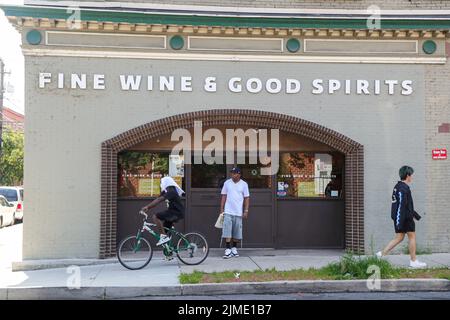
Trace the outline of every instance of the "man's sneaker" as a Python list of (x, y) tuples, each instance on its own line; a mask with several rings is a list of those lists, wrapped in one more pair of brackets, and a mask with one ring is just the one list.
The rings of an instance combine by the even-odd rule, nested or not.
[(166, 235), (161, 235), (159, 240), (157, 244), (156, 245), (158, 246), (163, 244), (169, 241), (170, 241), (171, 238)]
[(376, 257), (380, 259), (384, 256), (383, 255), (381, 251), (380, 251), (376, 253)]
[(413, 268), (424, 268), (428, 265), (427, 264), (416, 259), (415, 261), (410, 260), (410, 267)]
[(233, 247), (231, 250), (232, 255), (235, 257), (239, 257), (239, 255), (236, 247)]
[(233, 257), (233, 254), (231, 249), (227, 248), (226, 250), (225, 248), (225, 253), (223, 257), (224, 259), (228, 259)]

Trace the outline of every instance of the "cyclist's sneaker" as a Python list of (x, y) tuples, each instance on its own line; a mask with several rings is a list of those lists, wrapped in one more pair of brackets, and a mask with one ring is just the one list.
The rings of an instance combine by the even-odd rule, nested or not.
[(171, 238), (169, 236), (165, 235), (161, 235), (159, 240), (157, 244), (156, 245), (158, 246), (163, 244), (169, 241), (170, 241)]
[(225, 253), (223, 257), (224, 259), (228, 259), (233, 257), (233, 254), (231, 249), (227, 248), (225, 251)]
[(164, 260), (169, 261), (173, 260), (174, 259), (173, 254), (169, 254), (171, 255), (166, 255), (164, 256)]
[(233, 247), (231, 250), (232, 255), (235, 257), (239, 257), (239, 254), (236, 247)]

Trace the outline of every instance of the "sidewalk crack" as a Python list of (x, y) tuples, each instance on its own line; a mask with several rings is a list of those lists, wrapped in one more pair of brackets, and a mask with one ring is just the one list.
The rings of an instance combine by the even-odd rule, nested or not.
[(98, 272), (96, 274), (95, 273), (93, 277), (89, 279), (90, 281), (89, 285), (93, 284), (101, 272), (102, 272), (106, 265), (102, 265), (101, 268), (99, 268)]
[(257, 262), (251, 258), (253, 257), (249, 256), (248, 257), (260, 270), (264, 270), (261, 268), (262, 267), (257, 264), (259, 263), (255, 263)]

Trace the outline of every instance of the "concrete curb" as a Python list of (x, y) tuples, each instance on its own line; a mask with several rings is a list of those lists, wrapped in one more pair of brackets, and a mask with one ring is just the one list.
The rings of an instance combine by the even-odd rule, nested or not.
[(7, 290), (7, 300), (79, 300), (83, 299), (90, 300), (99, 300), (104, 299), (104, 288), (100, 287), (88, 287), (77, 289), (70, 289), (66, 287), (8, 287)]
[(443, 279), (400, 279), (396, 280), (381, 280), (381, 290), (368, 290), (366, 280), (312, 280), (292, 281), (250, 282), (210, 284), (196, 284), (169, 286), (141, 287), (86, 287), (79, 289), (69, 289), (65, 287), (18, 287), (0, 288), (0, 300), (29, 300), (52, 299), (123, 299), (147, 296), (182, 296), (205, 295), (227, 295), (250, 294), (280, 294), (301, 292), (302, 293), (325, 293), (348, 292), (403, 292), (426, 291), (450, 291), (450, 281)]
[(397, 280), (381, 280), (380, 285), (380, 290), (370, 290), (367, 286), (367, 280), (317, 280), (285, 281), (260, 282), (209, 284), (182, 285), (182, 295), (200, 295), (237, 294), (254, 294), (277, 293), (293, 293), (297, 292), (308, 293), (315, 293), (352, 292), (365, 292), (378, 291), (385, 292), (408, 291), (450, 291), (450, 281), (443, 279), (399, 279)]
[(163, 286), (141, 287), (105, 287), (105, 299), (122, 299), (138, 297), (151, 296), (182, 296), (182, 285), (177, 285), (175, 286)]

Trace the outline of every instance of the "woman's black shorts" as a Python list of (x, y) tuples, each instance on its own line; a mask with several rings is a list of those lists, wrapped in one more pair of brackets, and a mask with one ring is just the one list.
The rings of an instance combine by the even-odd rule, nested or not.
[(394, 220), (394, 225), (395, 233), (400, 233), (415, 232), (415, 223), (413, 219), (410, 220), (408, 219), (404, 221), (403, 225), (402, 225), (398, 227), (396, 225)]

